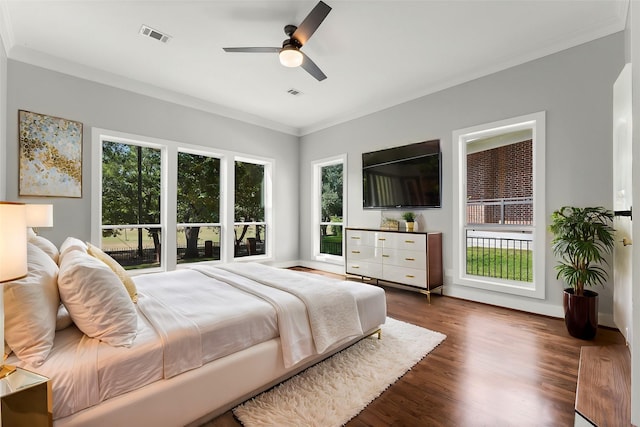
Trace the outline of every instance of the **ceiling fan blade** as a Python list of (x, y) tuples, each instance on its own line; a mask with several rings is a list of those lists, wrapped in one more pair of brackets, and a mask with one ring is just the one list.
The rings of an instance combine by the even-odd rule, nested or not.
[(292, 35), (291, 37), (297, 40), (301, 46), (305, 44), (311, 36), (317, 29), (326, 17), (332, 8), (323, 2), (321, 0), (305, 18)]
[(236, 48), (223, 48), (224, 52), (239, 53), (277, 53), (282, 49), (279, 47), (238, 47)]
[(319, 81), (326, 79), (327, 77), (313, 61), (305, 54), (301, 52), (303, 56), (303, 61), (301, 67)]

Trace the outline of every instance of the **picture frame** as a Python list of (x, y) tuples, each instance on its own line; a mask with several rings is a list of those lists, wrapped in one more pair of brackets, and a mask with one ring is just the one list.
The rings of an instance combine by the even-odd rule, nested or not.
[(18, 114), (19, 163), (19, 196), (26, 196), (63, 197), (82, 198), (82, 164), (83, 124), (80, 122), (19, 109)]

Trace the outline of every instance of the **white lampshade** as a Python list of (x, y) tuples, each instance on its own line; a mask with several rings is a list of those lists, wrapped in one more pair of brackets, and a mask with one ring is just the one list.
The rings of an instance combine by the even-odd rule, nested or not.
[(53, 204), (26, 204), (26, 225), (29, 227), (53, 227)]
[(303, 61), (303, 55), (299, 50), (294, 47), (284, 47), (279, 53), (279, 58), (282, 65), (288, 67), (297, 67), (301, 65)]
[(24, 203), (0, 202), (0, 283), (17, 279), (23, 277), (27, 274), (27, 258), (26, 209)]

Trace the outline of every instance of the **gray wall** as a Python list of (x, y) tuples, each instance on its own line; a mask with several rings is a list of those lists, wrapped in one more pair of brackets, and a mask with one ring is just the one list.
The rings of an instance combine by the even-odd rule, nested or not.
[[(249, 154), (275, 159), (274, 181), (275, 253), (275, 262), (295, 261), (298, 256), (298, 238), (292, 231), (298, 228), (298, 201), (299, 150), (298, 137), (278, 132), (100, 84), (15, 61), (8, 60), (8, 75), (6, 169), (6, 196), (10, 200), (39, 203), (54, 203), (54, 228), (41, 230), (42, 235), (59, 245), (66, 236), (74, 236), (86, 240), (90, 239), (91, 180), (93, 172), (91, 168), (91, 128), (95, 127)], [(67, 198), (18, 198), (18, 168), (17, 113), (19, 109), (75, 120), (83, 123), (83, 197), (79, 199)]]
[[(346, 152), (348, 157), (348, 226), (378, 227), (381, 219), (380, 211), (364, 211), (361, 206), (361, 153), (404, 144), (432, 139), (440, 139), (443, 156), (443, 183), (442, 208), (421, 211), (428, 230), (442, 231), (446, 282), (445, 293), (485, 302), (557, 316), (562, 314), (562, 284), (556, 280), (553, 268), (555, 261), (549, 248), (546, 257), (546, 282), (537, 284), (546, 287), (546, 300), (511, 296), (459, 286), (452, 282), (452, 219), (453, 205), (452, 180), (455, 173), (452, 156), (452, 131), (468, 127), (546, 110), (546, 206), (548, 219), (552, 211), (564, 205), (603, 205), (610, 208), (612, 204), (612, 86), (624, 64), (624, 33), (617, 34), (453, 87), (383, 111), (305, 136), (301, 138), (301, 158), (300, 251), (302, 260), (313, 265), (311, 249), (307, 243), (311, 240), (310, 207), (311, 172), (307, 172), (311, 161)], [(601, 320), (612, 325), (612, 288), (599, 289)]]
[(0, 37), (0, 201), (6, 200), (6, 189), (5, 185), (6, 175), (6, 134), (7, 112), (6, 108), (7, 104), (7, 98), (6, 94), (7, 86), (7, 58), (1, 36)]

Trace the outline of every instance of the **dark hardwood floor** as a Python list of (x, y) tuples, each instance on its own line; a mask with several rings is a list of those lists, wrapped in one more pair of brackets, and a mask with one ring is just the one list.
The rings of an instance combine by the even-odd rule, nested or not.
[[(388, 316), (444, 333), (448, 338), (346, 425), (351, 427), (380, 426), (573, 426), (575, 395), (581, 347), (587, 345), (607, 345), (624, 344), (624, 338), (616, 329), (600, 328), (594, 341), (583, 341), (568, 336), (562, 319), (551, 318), (433, 294), (430, 306), (423, 294), (384, 286), (387, 298)], [(240, 426), (229, 411), (215, 420), (207, 427)]]

